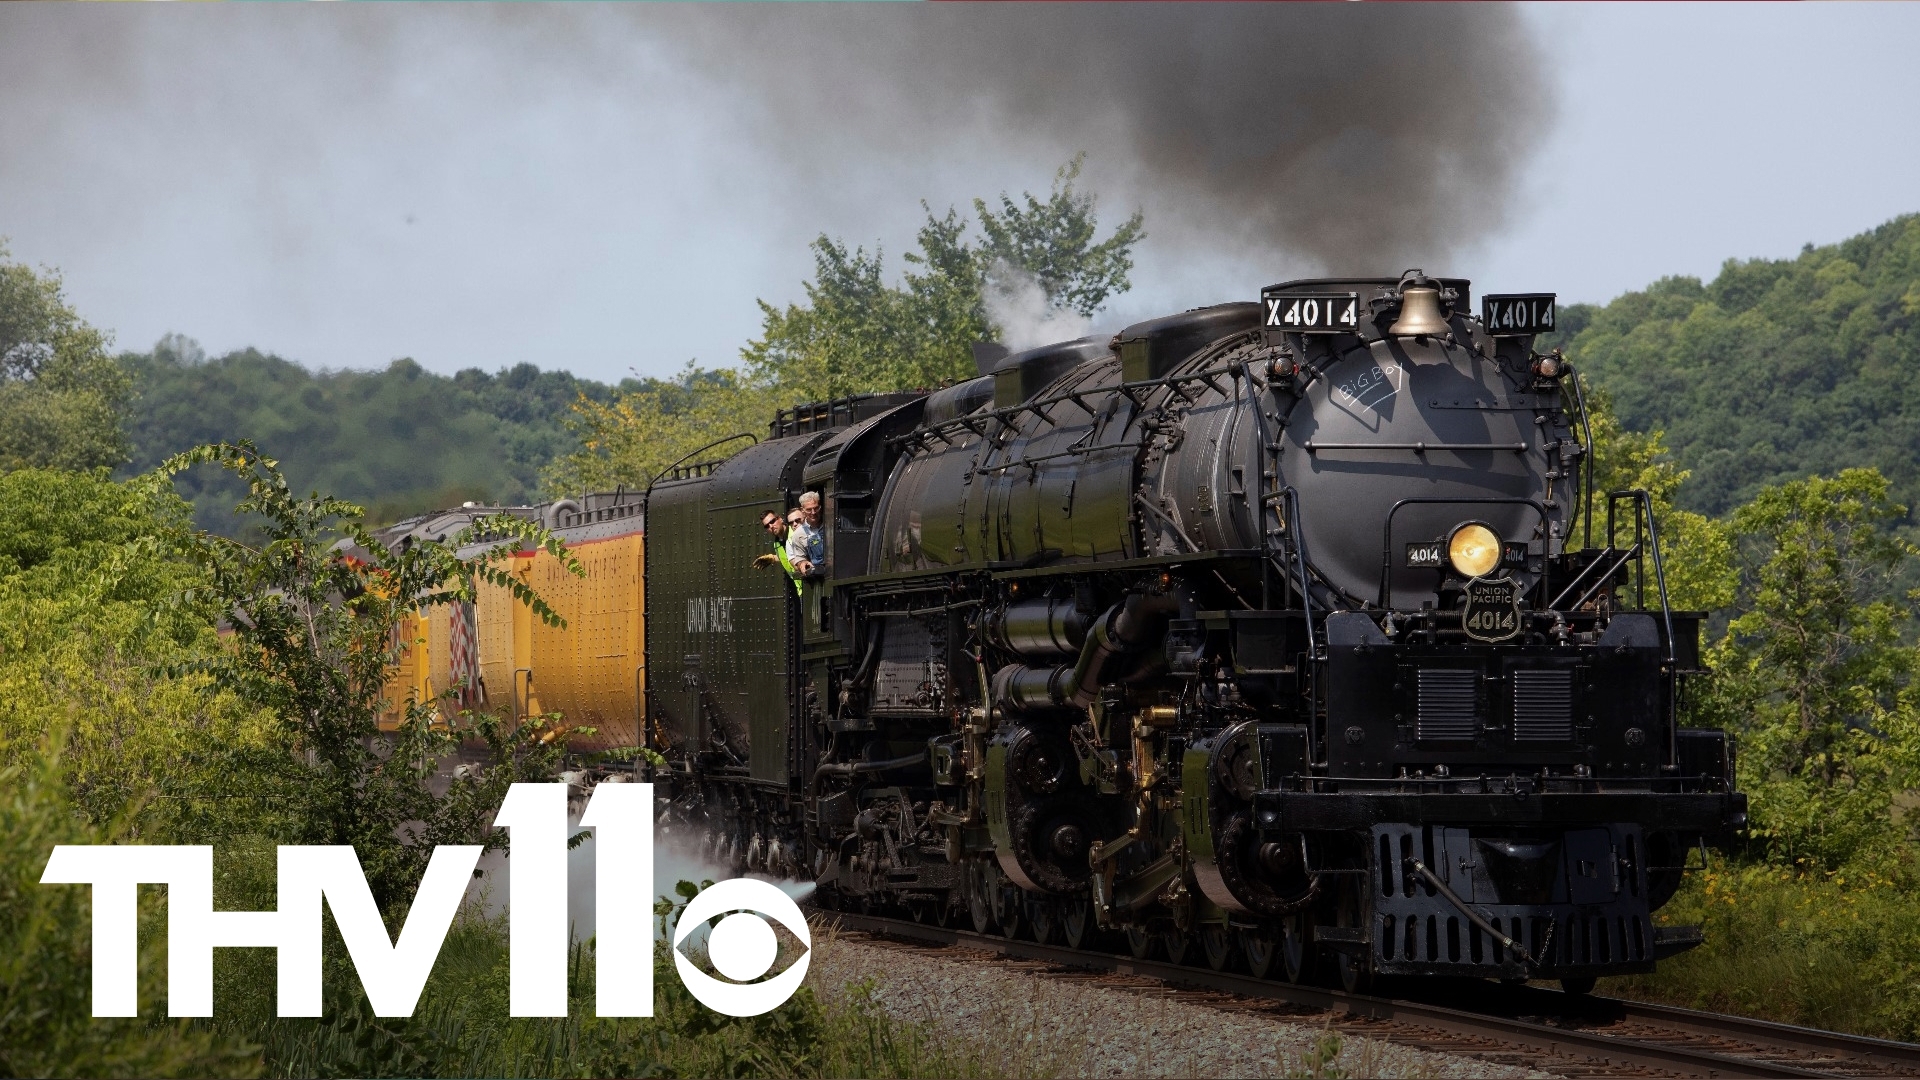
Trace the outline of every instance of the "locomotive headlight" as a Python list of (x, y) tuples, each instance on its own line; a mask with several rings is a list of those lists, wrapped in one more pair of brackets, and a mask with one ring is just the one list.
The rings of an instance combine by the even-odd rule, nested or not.
[(1470, 522), (1458, 526), (1450, 536), (1447, 545), (1448, 559), (1455, 571), (1468, 578), (1482, 577), (1492, 572), (1500, 565), (1502, 552), (1500, 539), (1494, 531), (1485, 524)]

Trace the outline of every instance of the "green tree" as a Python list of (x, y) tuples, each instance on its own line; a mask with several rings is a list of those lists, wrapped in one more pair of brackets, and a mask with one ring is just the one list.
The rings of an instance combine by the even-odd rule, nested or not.
[(10, 261), (8, 250), (0, 243), (0, 472), (36, 466), (79, 469), (118, 465), (127, 458), (128, 443), (123, 428), (131, 385), (127, 373), (107, 354), (108, 336), (83, 321), (66, 301), (58, 273), (44, 268), (39, 274), (26, 265)]
[[(522, 725), (511, 741), (489, 718), (476, 719), (477, 731), (493, 748), (491, 766), (453, 779), (443, 794), (428, 784), (459, 736), (434, 723), (436, 702), (407, 701), (399, 731), (384, 739), (377, 723), (398, 649), (393, 630), (409, 610), (473, 598), (477, 580), (504, 587), (550, 625), (561, 619), (519, 579), (499, 566), (519, 545), (501, 542), (465, 558), (456, 551), (483, 538), (538, 544), (580, 576), (582, 569), (556, 538), (531, 522), (504, 515), (484, 518), (444, 543), (419, 541), (388, 549), (360, 527), (362, 508), (334, 497), (294, 497), (276, 463), (244, 443), (201, 446), (167, 461), (152, 479), (158, 485), (197, 464), (214, 464), (242, 478), (250, 491), (237, 510), (260, 519), (258, 547), (202, 532), (187, 538), (186, 549), (205, 571), (206, 586), (180, 599), (232, 627), (228, 646), (191, 666), (278, 720), (291, 752), (283, 761), (303, 796), (298, 843), (355, 846), (376, 899), (385, 907), (409, 898), (437, 843), (499, 843), (488, 822), (510, 782), (549, 775), (557, 758), (558, 746), (541, 749), (539, 721)], [(352, 545), (330, 541), (343, 527)]]
[[(1689, 474), (1672, 461), (1661, 431), (1638, 432), (1622, 427), (1608, 391), (1586, 384), (1582, 375), (1594, 448), (1593, 474), (1594, 544), (1606, 545), (1607, 494), (1614, 491), (1640, 489), (1648, 491), (1659, 530), (1670, 603), (1677, 609), (1713, 612), (1728, 608), (1735, 599), (1738, 577), (1731, 533), (1725, 523), (1675, 505), (1677, 494)], [(1576, 543), (1585, 543), (1584, 506), (1577, 508), (1571, 534)], [(1630, 518), (1621, 527), (1630, 528)]]
[(1026, 192), (1019, 203), (1002, 193), (997, 211), (982, 199), (973, 202), (983, 240), (974, 242), (970, 224), (951, 209), (943, 215), (927, 213), (899, 286), (886, 283), (882, 255), (823, 236), (814, 242), (815, 277), (806, 284), (807, 304), (778, 309), (762, 301), (763, 333), (742, 352), (750, 377), (800, 401), (853, 393), (929, 387), (975, 374), (971, 346), (1009, 329), (991, 309), (989, 293), (1016, 291), (1025, 280), (1036, 284), (1048, 311), (1092, 315), (1113, 295), (1127, 287), (1133, 246), (1145, 236), (1138, 211), (1104, 240), (1099, 241), (1094, 195), (1075, 189), (1082, 157), (1060, 169), (1046, 201)]
[(1031, 285), (1041, 310), (1026, 314), (1044, 324), (1061, 314), (1060, 326), (1076, 325), (1129, 285), (1132, 249), (1144, 236), (1140, 212), (1100, 240), (1093, 195), (1075, 188), (1083, 159), (1077, 157), (1057, 173), (1048, 198), (1000, 196), (997, 209), (981, 199), (974, 202), (977, 225), (951, 208), (939, 215), (922, 202), (925, 217), (898, 283), (890, 283), (883, 255), (823, 235), (813, 242), (814, 274), (804, 285), (806, 301), (780, 308), (761, 300), (762, 334), (743, 349), (739, 373), (689, 367), (675, 380), (625, 388), (615, 402), (578, 401), (570, 427), (582, 447), (547, 471), (550, 490), (646, 485), (662, 468), (698, 446), (737, 432), (758, 432), (776, 408), (851, 394), (929, 388), (976, 375), (972, 346), (1007, 331), (994, 302)]
[(1083, 152), (1058, 171), (1049, 198), (1044, 202), (1025, 192), (1022, 206), (1002, 192), (999, 211), (990, 210), (985, 200), (973, 200), (985, 238), (980, 252), (992, 272), (1010, 269), (1030, 275), (1041, 287), (1049, 304), (1091, 317), (1109, 298), (1130, 288), (1131, 250), (1144, 235), (1142, 213), (1137, 211), (1104, 241), (1094, 242), (1098, 233), (1094, 195), (1074, 190), (1085, 159)]
[[(403, 358), (378, 371), (310, 371), (295, 363), (248, 348), (210, 359), (189, 339), (169, 335), (147, 353), (120, 356), (139, 386), (139, 399), (130, 428), (133, 445), (126, 476), (149, 471), (174, 454), (205, 443), (247, 439), (281, 461), (290, 483), (300, 490), (323, 490), (368, 507), (370, 520), (381, 523), (466, 501), (530, 501), (541, 492), (541, 470), (578, 445), (566, 426), (574, 401), (610, 402), (615, 387), (521, 364), (491, 374), (472, 368), (444, 377)], [(239, 480), (221, 470), (199, 470), (178, 478), (201, 527), (236, 536), (243, 525), (230, 509), (246, 494)]]
[(1875, 466), (1890, 479), (1897, 500), (1911, 506), (1920, 500), (1920, 364), (1920, 215), (1907, 215), (1833, 245), (1809, 246), (1795, 258), (1728, 261), (1713, 280), (1671, 276), (1600, 306), (1572, 305), (1563, 312), (1558, 340), (1578, 367), (1611, 392), (1623, 425), (1637, 431), (1664, 430), (1678, 464), (1691, 475), (1677, 496), (1688, 510), (1725, 515), (1770, 484), (1849, 466)]
[(1774, 857), (1826, 866), (1886, 857), (1902, 837), (1893, 824), (1893, 797), (1912, 782), (1920, 747), (1913, 695), (1914, 650), (1901, 639), (1910, 617), (1907, 605), (1885, 599), (1888, 586), (1916, 549), (1890, 530), (1906, 511), (1891, 500), (1889, 481), (1873, 469), (1849, 469), (1831, 477), (1814, 477), (1767, 488), (1732, 516), (1743, 565), (1739, 613), (1709, 655), (1714, 674), (1703, 702), (1707, 718), (1742, 734), (1741, 783), (1753, 799), (1753, 835)]
[[(582, 448), (555, 461), (546, 472), (548, 488), (557, 493), (613, 489), (621, 485), (642, 489), (665, 469), (717, 439), (740, 432), (761, 433), (781, 400), (770, 387), (753, 383), (731, 370), (705, 370), (689, 365), (675, 381), (652, 380), (605, 403), (580, 397), (567, 424)], [(745, 441), (717, 450), (722, 456), (740, 448)]]
[[(256, 713), (195, 674), (169, 678), (155, 668), (218, 648), (212, 622), (202, 613), (167, 607), (165, 599), (205, 581), (166, 537), (186, 521), (187, 508), (176, 496), (106, 479), (103, 469), (79, 472), (29, 468), (0, 475), (0, 1075), (253, 1075), (260, 1065), (245, 1035), (156, 1017), (163, 989), (162, 934), (143, 934), (141, 999), (149, 1011), (140, 1019), (93, 1020), (89, 1005), (89, 893), (84, 887), (40, 886), (37, 880), (54, 844), (230, 842), (260, 836), (268, 865), (282, 819), (271, 783), (259, 782), (249, 767), (286, 757)], [(157, 904), (142, 904), (142, 917), (157, 922)]]

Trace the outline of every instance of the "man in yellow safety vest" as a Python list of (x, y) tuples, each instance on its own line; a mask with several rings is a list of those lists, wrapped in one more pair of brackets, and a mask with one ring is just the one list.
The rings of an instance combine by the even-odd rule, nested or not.
[(789, 577), (797, 593), (801, 590), (800, 576), (792, 564), (787, 553), (788, 524), (784, 515), (774, 510), (768, 510), (763, 515), (763, 526), (767, 529), (773, 550), (754, 558), (753, 565), (759, 569), (778, 564)]

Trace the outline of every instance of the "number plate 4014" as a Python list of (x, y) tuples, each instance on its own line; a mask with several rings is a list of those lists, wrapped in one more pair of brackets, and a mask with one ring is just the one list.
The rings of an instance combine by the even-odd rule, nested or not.
[(1555, 327), (1555, 312), (1556, 294), (1549, 293), (1488, 295), (1483, 298), (1482, 322), (1488, 334), (1495, 337), (1510, 336), (1528, 336), (1551, 332)]
[(1462, 613), (1464, 630), (1471, 639), (1489, 642), (1505, 641), (1519, 635), (1523, 628), (1521, 616), (1519, 590), (1511, 577), (1473, 579), (1468, 584)]
[(1263, 295), (1264, 325), (1266, 330), (1299, 333), (1352, 333), (1357, 329), (1360, 315), (1357, 293), (1292, 293)]

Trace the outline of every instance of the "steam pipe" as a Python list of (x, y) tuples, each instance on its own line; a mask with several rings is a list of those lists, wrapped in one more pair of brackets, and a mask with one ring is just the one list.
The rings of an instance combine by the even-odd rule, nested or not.
[(1016, 710), (1050, 705), (1085, 708), (1093, 704), (1105, 682), (1104, 667), (1115, 655), (1137, 652), (1154, 641), (1153, 629), (1163, 617), (1179, 612), (1187, 601), (1183, 591), (1177, 590), (1161, 593), (1131, 593), (1096, 620), (1075, 663), (1071, 669), (1063, 665), (1051, 668), (1007, 667), (994, 675), (993, 696), (996, 703)]
[(891, 759), (868, 761), (833, 763), (822, 764), (816, 769), (815, 778), (827, 775), (850, 775), (873, 772), (883, 772), (891, 769), (908, 767), (926, 761), (927, 755), (924, 750), (918, 753)]
[(843, 709), (851, 703), (853, 694), (866, 691), (874, 674), (885, 628), (884, 622), (875, 619), (867, 650), (855, 673), (854, 677), (842, 691), (840, 697), (840, 704)]

